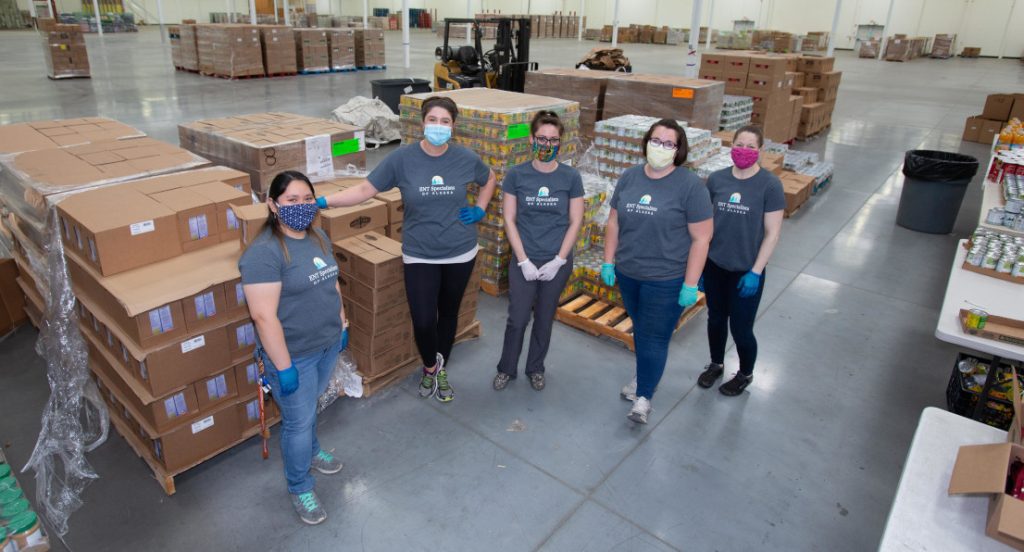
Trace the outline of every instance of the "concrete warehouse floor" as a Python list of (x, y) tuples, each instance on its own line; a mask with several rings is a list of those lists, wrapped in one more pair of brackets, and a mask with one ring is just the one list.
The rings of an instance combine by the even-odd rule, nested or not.
[[(840, 52), (836, 68), (845, 72), (831, 134), (795, 147), (819, 152), (836, 164), (835, 182), (785, 223), (781, 243), (770, 265), (757, 331), (760, 353), (754, 384), (738, 399), (699, 389), (695, 379), (708, 358), (703, 313), (675, 336), (650, 425), (637, 427), (624, 418), (629, 405), (617, 396), (633, 370), (633, 356), (625, 349), (556, 323), (548, 367), (548, 388), (538, 394), (521, 378), (500, 394), (490, 390), (503, 330), (507, 298), (481, 297), (482, 339), (456, 347), (450, 369), (458, 399), (447, 405), (415, 397), (415, 377), (371, 400), (342, 400), (320, 417), (320, 439), (347, 463), (341, 475), (317, 479), (330, 518), (318, 528), (300, 525), (285, 494), (276, 430), (269, 461), (262, 461), (254, 439), (176, 478), (178, 494), (167, 498), (146, 467), (116, 433), (87, 459), (101, 476), (84, 491), (84, 505), (72, 518), (66, 544), (73, 551), (102, 550), (864, 550), (877, 546), (919, 415), (924, 406), (943, 406), (945, 385), (957, 350), (932, 336), (957, 240), (975, 228), (980, 188), (972, 184), (954, 236), (917, 234), (894, 225), (902, 179), (899, 170), (904, 150), (922, 148), (962, 151), (987, 162), (986, 147), (959, 141), (965, 117), (980, 112), (986, 93), (1018, 89), (1021, 70), (1018, 60), (917, 60), (907, 63), (876, 62)], [(4, 92), (0, 97), (0, 123), (96, 115), (115, 118), (177, 144), (177, 122), (273, 109), (322, 116), (354, 95), (369, 95), (372, 78), (430, 75), (437, 38), (426, 32), (413, 33), (413, 70), (402, 69), (400, 33), (388, 33), (388, 71), (230, 81), (174, 71), (156, 29), (88, 39), (93, 79), (54, 82), (46, 79), (39, 40), (29, 32), (0, 32)], [(44, 364), (34, 351), (36, 332), (26, 325), (0, 345), (0, 439), (13, 466), (24, 466), (35, 443), (48, 390)], [(679, 72), (684, 47), (624, 45), (638, 72)], [(541, 67), (569, 67), (596, 43), (537, 39), (531, 49)], [(21, 480), (31, 492), (35, 482), (24, 473)], [(738, 361), (730, 352), (730, 374)]]

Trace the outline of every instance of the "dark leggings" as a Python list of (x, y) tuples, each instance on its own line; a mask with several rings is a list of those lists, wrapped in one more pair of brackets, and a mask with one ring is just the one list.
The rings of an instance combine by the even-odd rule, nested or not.
[(740, 362), (740, 372), (745, 375), (752, 375), (757, 355), (757, 342), (753, 332), (753, 327), (764, 287), (766, 271), (762, 273), (759, 287), (755, 295), (745, 298), (740, 297), (738, 286), (740, 280), (746, 272), (734, 272), (723, 269), (708, 259), (703, 274), (708, 313), (708, 334), (711, 362), (717, 364), (724, 364), (725, 350), (730, 329), (735, 343)]
[(453, 264), (436, 264), (414, 263), (404, 265), (405, 285), (413, 326), (416, 345), (425, 366), (434, 366), (437, 352), (441, 354), (447, 363), (452, 349), (456, 333), (460, 305), (475, 264), (475, 259), (465, 263)]

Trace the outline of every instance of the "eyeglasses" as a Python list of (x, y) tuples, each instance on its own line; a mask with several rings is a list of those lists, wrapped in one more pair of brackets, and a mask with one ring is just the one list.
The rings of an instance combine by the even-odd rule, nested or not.
[(651, 144), (658, 147), (669, 150), (673, 150), (677, 149), (678, 145), (674, 142), (670, 141), (663, 141), (657, 138), (651, 138), (649, 142)]
[(538, 136), (534, 137), (534, 139), (538, 144), (546, 146), (553, 145), (558, 145), (560, 142), (560, 138), (550, 138)]

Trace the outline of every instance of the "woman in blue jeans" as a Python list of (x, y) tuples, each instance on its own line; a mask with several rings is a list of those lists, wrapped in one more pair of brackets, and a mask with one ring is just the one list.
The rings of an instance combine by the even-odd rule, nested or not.
[(311, 469), (324, 474), (333, 474), (342, 470), (342, 463), (329, 452), (321, 449), (316, 434), (316, 413), (318, 398), (326, 389), (339, 353), (347, 347), (347, 324), (341, 300), (337, 265), (333, 257), (329, 240), (321, 229), (312, 227), (318, 213), (313, 186), (304, 174), (287, 170), (274, 178), (266, 200), (270, 211), (265, 229), (246, 249), (239, 262), (244, 294), (258, 335), (257, 359), (262, 361), (272, 394), (282, 414), (281, 448), (288, 491), (294, 508), (303, 522), (314, 525), (326, 520), (326, 514), (315, 492)]
[(621, 397), (634, 402), (627, 418), (637, 423), (647, 423), (651, 410), (651, 400), (664, 371), (671, 336), (684, 309), (698, 301), (698, 283), (706, 261), (713, 230), (711, 201), (700, 178), (681, 166), (687, 160), (688, 144), (684, 130), (675, 120), (663, 119), (652, 125), (642, 141), (647, 163), (626, 170), (618, 181), (610, 204), (612, 208), (607, 226), (602, 279), (607, 286), (618, 284), (627, 312), (632, 319), (636, 364), (635, 378), (622, 389)]

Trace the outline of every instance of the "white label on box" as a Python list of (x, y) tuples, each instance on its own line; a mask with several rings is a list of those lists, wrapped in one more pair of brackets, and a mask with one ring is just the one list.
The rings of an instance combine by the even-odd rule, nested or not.
[(307, 176), (323, 179), (332, 178), (334, 173), (330, 135), (322, 135), (310, 137), (305, 140), (306, 148), (306, 172)]
[(181, 350), (183, 354), (188, 353), (194, 350), (201, 348), (205, 346), (205, 336), (201, 335), (197, 337), (187, 341), (181, 343)]
[(80, 231), (77, 225), (74, 229), (77, 244), (77, 248), (80, 250), (83, 249), (83, 243)]
[(199, 215), (194, 217), (190, 217), (189, 220), (190, 236), (192, 240), (198, 240), (203, 239), (209, 236), (207, 220), (206, 215)]
[(175, 401), (173, 397), (164, 401), (166, 417), (170, 419), (176, 418), (178, 415), (175, 405)]
[(355, 139), (357, 139), (359, 144), (358, 151), (365, 151), (365, 131), (356, 131), (354, 134)]
[(139, 369), (140, 373), (141, 376), (144, 381), (148, 381), (148, 370), (145, 361), (141, 361), (139, 365)]
[(256, 385), (257, 382), (258, 370), (256, 363), (251, 363), (246, 367), (247, 381), (250, 385)]
[(214, 426), (214, 416), (210, 416), (202, 420), (196, 422), (192, 424), (191, 428), (194, 435), (204, 430)]
[(156, 335), (162, 333), (162, 326), (160, 320), (160, 314), (157, 309), (149, 312), (149, 316), (151, 329), (151, 334)]
[(216, 388), (218, 397), (223, 397), (228, 394), (226, 382), (226, 375), (220, 375), (216, 380)]
[(61, 217), (61, 221), (63, 225), (64, 233), (65, 237), (68, 239), (72, 238), (71, 237), (71, 233), (70, 226), (66, 218)]
[(155, 231), (155, 224), (154, 220), (147, 220), (130, 225), (130, 232), (131, 236), (136, 236), (138, 235)]
[(229, 207), (226, 211), (227, 226), (229, 230), (234, 230), (239, 228), (239, 223), (237, 217), (232, 209)]
[(91, 236), (88, 240), (90, 258), (93, 262), (97, 262), (97, 252), (95, 242)]
[(174, 328), (173, 320), (170, 308), (169, 306), (165, 306), (158, 309), (162, 331), (167, 332), (173, 330)]
[(246, 406), (247, 414), (247, 418), (249, 422), (257, 421), (259, 417), (259, 408), (258, 399), (248, 402)]
[(246, 299), (244, 293), (243, 287), (241, 283), (236, 283), (236, 301), (238, 305), (246, 305)]

